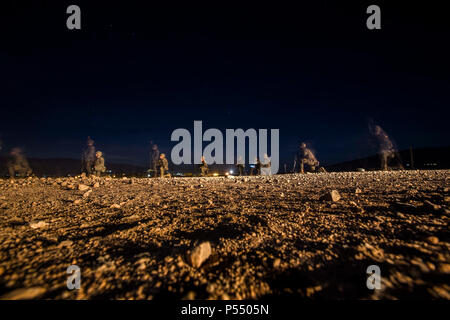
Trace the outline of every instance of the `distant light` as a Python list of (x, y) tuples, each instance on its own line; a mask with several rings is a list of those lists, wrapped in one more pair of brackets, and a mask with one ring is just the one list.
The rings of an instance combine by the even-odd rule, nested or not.
[(230, 174), (227, 172), (224, 174), (227, 176)]
[(214, 178), (215, 177), (219, 176), (219, 174), (217, 173), (213, 173)]
[(230, 170), (229, 173), (232, 174), (233, 174), (233, 170)]

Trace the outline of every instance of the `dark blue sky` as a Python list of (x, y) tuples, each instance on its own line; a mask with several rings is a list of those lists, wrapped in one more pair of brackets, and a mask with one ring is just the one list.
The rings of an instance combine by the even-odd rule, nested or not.
[(0, 64), (2, 73), (0, 102), (2, 115), (1, 138), (4, 142), (3, 154), (14, 145), (23, 146), (30, 157), (78, 157), (88, 135), (94, 138), (98, 149), (102, 150), (109, 161), (144, 164), (148, 161), (149, 141), (153, 140), (167, 153), (174, 144), (170, 140), (171, 132), (177, 128), (193, 129), (193, 120), (203, 120), (203, 128), (280, 128), (281, 159), (291, 159), (300, 140), (309, 142), (322, 162), (329, 164), (373, 154), (375, 150), (369, 140), (368, 122), (372, 119), (383, 127), (400, 148), (449, 145), (448, 113), (450, 102), (449, 33), (448, 20), (437, 6), (427, 8), (388, 4), (382, 5), (382, 30), (368, 31), (365, 26), (367, 4), (343, 5), (324, 3), (298, 6), (255, 3), (246, 7), (237, 3), (176, 4), (143, 6), (137, 2), (119, 5), (79, 2), (82, 12), (82, 31), (68, 31), (65, 25), (65, 8), (72, 3), (45, 1), (37, 4), (12, 7), (1, 31)]

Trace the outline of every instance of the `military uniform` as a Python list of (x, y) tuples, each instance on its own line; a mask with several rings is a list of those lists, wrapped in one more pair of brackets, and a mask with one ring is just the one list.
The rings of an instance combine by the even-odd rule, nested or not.
[(260, 170), (262, 175), (271, 175), (271, 162), (269, 157), (267, 156), (265, 156), (263, 161), (264, 162), (260, 164), (261, 169)]
[(206, 176), (208, 173), (208, 166), (205, 160), (203, 159), (202, 158), (202, 162), (199, 166), (201, 172), (201, 176)]
[[(315, 171), (317, 165), (318, 166), (319, 166), (319, 162), (314, 155), (311, 150), (307, 148), (305, 144), (302, 144), (299, 149), (296, 155), (296, 162), (298, 162), (300, 166), (299, 172), (304, 174), (304, 166), (306, 165), (310, 167), (311, 171)], [(294, 169), (295, 171), (295, 166)]]
[(94, 167), (95, 175), (98, 176), (102, 176), (100, 175), (106, 171), (106, 170), (104, 157), (102, 156), (98, 157), (97, 156), (95, 160)]
[(14, 149), (12, 153), (11, 153), (13, 157), (7, 164), (9, 175), (12, 178), (14, 178), (17, 172), (20, 177), (24, 177), (31, 174), (32, 173), (32, 169), (31, 169), (27, 160), (23, 154), (19, 151)]
[(160, 177), (164, 177), (165, 171), (168, 171), (168, 161), (165, 157), (161, 158), (161, 156), (158, 161), (157, 166), (159, 169), (160, 173)]

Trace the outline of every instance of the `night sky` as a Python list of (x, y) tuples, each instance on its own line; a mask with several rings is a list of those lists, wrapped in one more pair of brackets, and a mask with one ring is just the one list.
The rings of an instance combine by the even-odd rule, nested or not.
[[(51, 158), (78, 158), (88, 135), (95, 139), (97, 148), (104, 151), (106, 161), (147, 165), (151, 139), (167, 154), (176, 143), (170, 141), (171, 132), (179, 127), (193, 131), (193, 120), (203, 120), (203, 129), (252, 128), (280, 129), (280, 151), (282, 162), (291, 161), (300, 140), (308, 142), (324, 165), (371, 155), (376, 151), (369, 138), (368, 123), (372, 120), (381, 125), (400, 148), (449, 146), (450, 62), (448, 13), (440, 5), (374, 2), (343, 5), (339, 2), (314, 1), (314, 5), (283, 3), (278, 1), (243, 3), (224, 1), (192, 2), (165, 2), (143, 5), (144, 1), (126, 1), (119, 4), (97, 1), (36, 1), (28, 5), (24, 2), (2, 10), (0, 52), (0, 93), (2, 156), (15, 146), (23, 146), (28, 157)], [(382, 14), (382, 30), (366, 29), (366, 9), (369, 4), (379, 4)], [(66, 9), (71, 3), (81, 6), (81, 30), (68, 30)]]

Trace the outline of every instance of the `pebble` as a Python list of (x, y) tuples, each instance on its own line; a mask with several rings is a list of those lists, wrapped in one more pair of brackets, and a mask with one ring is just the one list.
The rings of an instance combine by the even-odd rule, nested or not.
[(88, 186), (84, 184), (79, 184), (78, 186), (78, 190), (82, 191), (86, 191), (90, 189), (89, 186)]
[(211, 246), (209, 242), (204, 242), (199, 245), (190, 253), (189, 258), (190, 265), (196, 268), (200, 267), (203, 263), (203, 262), (207, 260), (211, 254)]
[(332, 190), (321, 196), (323, 197), (319, 198), (322, 200), (336, 202), (340, 200), (342, 198), (337, 190)]

